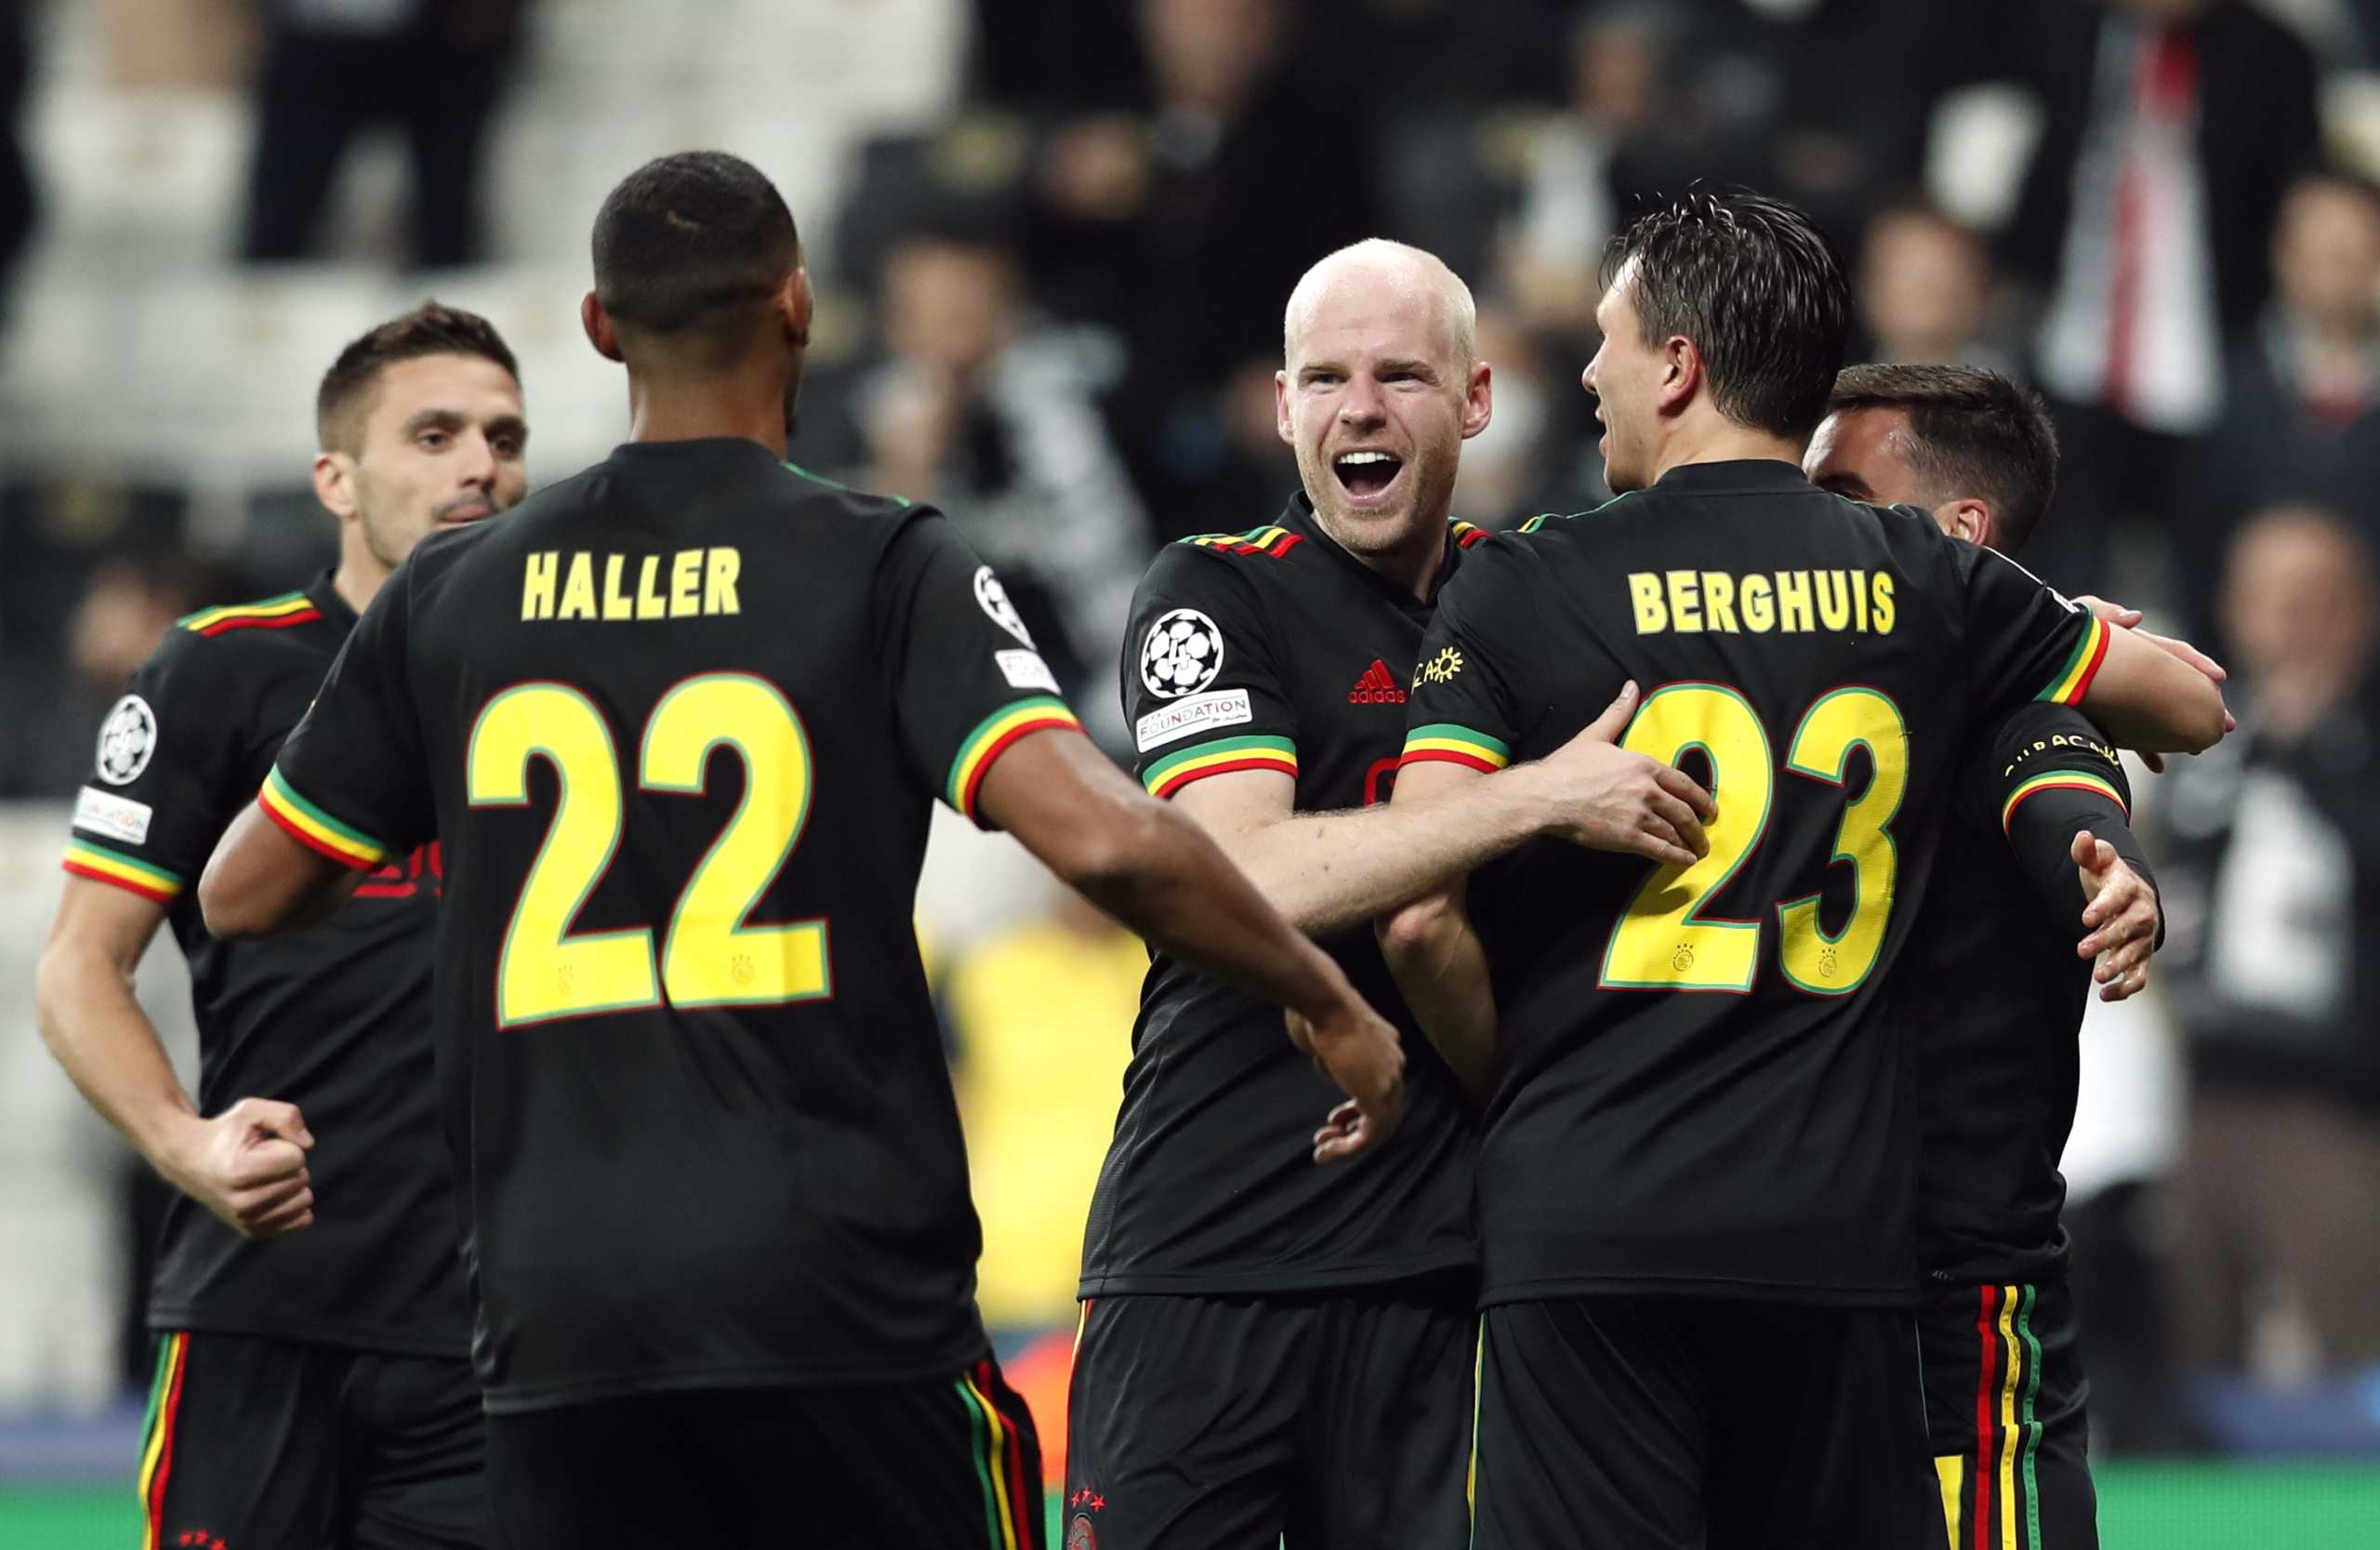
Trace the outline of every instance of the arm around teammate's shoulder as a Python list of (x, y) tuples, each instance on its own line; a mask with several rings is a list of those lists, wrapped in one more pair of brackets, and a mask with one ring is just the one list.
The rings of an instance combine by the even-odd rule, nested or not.
[(2216, 744), (2233, 725), (2218, 684), (2199, 669), (2124, 629), (2109, 629), (2106, 656), (2078, 705), (2118, 746), (2154, 752), (2202, 752)]
[(1316, 1132), (1316, 1161), (1351, 1158), (1384, 1141), (1402, 1115), (1404, 1058), (1397, 1034), (1356, 992), (1332, 960), (1289, 924), (1195, 822), (1142, 791), (1078, 732), (1052, 727), (1020, 739), (985, 774), (975, 805), (984, 817), (1012, 833), (1062, 879), (1171, 958), (1293, 1013), (1289, 1033), (1351, 1099)]

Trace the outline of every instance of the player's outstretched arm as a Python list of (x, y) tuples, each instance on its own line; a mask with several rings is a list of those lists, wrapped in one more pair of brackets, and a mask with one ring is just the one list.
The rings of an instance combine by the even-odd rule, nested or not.
[(1632, 682), (1600, 718), (1553, 754), (1429, 798), (1333, 813), (1294, 814), (1294, 777), (1270, 770), (1241, 770), (1186, 785), (1170, 800), (1200, 823), (1275, 907), (1301, 930), (1316, 934), (1368, 921), (1415, 897), (1442, 889), (1484, 863), (1532, 839), (1544, 837), (1678, 866), (1689, 866), (1708, 851), (1702, 823), (1716, 812), (1710, 795), (1677, 769), (1616, 746), (1642, 696)]
[(245, 1098), (213, 1119), (202, 1118), (177, 1078), (157, 1034), (134, 996), (131, 974), (165, 914), (163, 906), (104, 883), (70, 877), (35, 974), (36, 1016), (45, 1043), (88, 1101), (165, 1179), (247, 1238), (267, 1239), (311, 1225), (313, 1200), (304, 1155), (312, 1139), (295, 1106), (259, 1098)]
[(2215, 744), (2234, 724), (2225, 706), (2219, 685), (2204, 672), (2127, 629), (2111, 629), (2106, 656), (2081, 701), (2080, 709), (2119, 746), (2151, 752), (2201, 752)]
[[(1409, 902), (1378, 922), (1382, 954), (1413, 1015), (1474, 1101), (1486, 1101), (1494, 1077), (1496, 1012), (1484, 947), (1467, 914), (1465, 880), (1459, 879)], [(1435, 762), (1413, 764), (1402, 772), (1392, 807), (1428, 804), (1478, 789), (1481, 778), (1475, 772), (1453, 764)]]
[(1333, 960), (1282, 918), (1195, 822), (1141, 790), (1078, 731), (1052, 729), (1032, 733), (1007, 749), (984, 777), (975, 806), (991, 822), (1011, 832), (1058, 876), (1170, 957), (1297, 1014), (1291, 1032), (1322, 1071), (1348, 1093), (1354, 1108), (1335, 1111), (1316, 1134), (1315, 1158), (1325, 1162), (1355, 1156), (1384, 1141), (1402, 1114), (1404, 1056), (1397, 1034), (1355, 991)]
[(247, 940), (299, 931), (326, 918), (343, 905), (363, 873), (333, 861), (295, 840), (269, 820), (259, 806), (244, 807), (217, 845), (203, 873), (198, 897), (208, 934), (226, 941)]

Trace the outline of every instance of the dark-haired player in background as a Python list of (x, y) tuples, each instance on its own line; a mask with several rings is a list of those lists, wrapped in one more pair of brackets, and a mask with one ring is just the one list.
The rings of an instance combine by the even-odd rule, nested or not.
[(1914, 512), (1880, 514), (1810, 485), (1797, 464), (1840, 367), (1849, 298), (1835, 254), (1797, 210), (1751, 194), (1694, 195), (1648, 214), (1613, 241), (1599, 351), (1588, 369), (1617, 499), (1593, 513), (1481, 547), (1446, 591), (1422, 649), (1396, 803), (1427, 800), (1566, 741), (1628, 679), (1649, 686), (1622, 746), (1702, 770), (1718, 808), (1703, 859), (1659, 867), (1536, 844), (1476, 873), (1466, 902), (1459, 888), (1408, 907), (1386, 925), (1392, 969), (1421, 1023), (1488, 1103), (1479, 1163), (1484, 1314), (1476, 1522), (1480, 1546), (1907, 1546), (1933, 1537), (1911, 1316), (1914, 1110), (1906, 1049), (1882, 989), (1913, 912), (1895, 901), (1924, 887), (1966, 726), (2035, 698), (2086, 703), (2117, 732), (2162, 747), (2202, 747), (2222, 734), (2221, 696), (2192, 670), (2069, 606), (2011, 563), (1950, 540)]
[[(77, 799), (62, 899), (37, 974), (38, 1014), (47, 1045), (90, 1101), (177, 1190), (165, 1219), (148, 1314), (161, 1345), (139, 1472), (147, 1546), (226, 1543), (239, 1550), (486, 1544), (482, 1418), (448, 1163), (438, 1133), (432, 1073), (431, 935), (439, 881), (435, 849), (390, 853), (333, 925), (291, 942), (231, 945), (206, 934), (192, 884), (224, 828), (253, 797), (364, 609), (422, 537), (489, 518), (523, 498), (526, 430), (513, 354), (484, 318), (431, 303), (373, 329), (341, 351), (317, 394), (316, 497), (341, 523), (337, 564), (298, 592), (185, 617), (137, 673), (100, 732), (93, 778)], [(170, 924), (190, 965), (201, 1054), (197, 1102), (182, 1092), (128, 976), (162, 921)]]
[[(2094, 980), (2108, 1000), (2142, 989), (2161, 923), (2154, 881), (2128, 822), (2131, 791), (2120, 763), (2096, 727), (2071, 708), (2045, 702), (2021, 706), (1964, 749), (1937, 867), (1891, 988), (1897, 1016), (1919, 1040), (1921, 1333), (1929, 1435), (1951, 1546), (2017, 1544), (2020, 1550), (2094, 1550), (2097, 1542), (2084, 1412), (2087, 1394), (2070, 1295), (2059, 1159), (2074, 1119), (2079, 1074), (2078, 1032)], [(2038, 395), (1993, 373), (1950, 366), (1858, 365), (1843, 371), (1804, 464), (1815, 484), (1858, 501), (1924, 509), (1946, 534), (2014, 556), (2040, 524), (2056, 484), (2056, 432)]]
[[(1406, 1121), (1389, 1145), (1354, 1168), (1317, 1172), (1278, 1140), (1329, 1091), (1281, 1040), (1274, 1010), (1162, 956), (1151, 963), (1116, 1132), (1090, 1212), (1080, 1291), (1085, 1305), (1070, 1392), (1067, 1526), (1112, 1550), (1203, 1550), (1460, 1546), (1468, 1537), (1464, 1481), (1475, 1320), (1470, 1129), (1453, 1079), (1415, 1032)], [(1633, 699), (1550, 759), (1502, 775), (1452, 802), (1388, 808), (1415, 657), (1436, 592), (1487, 532), (1448, 519), (1461, 447), (1491, 416), (1490, 366), (1475, 357), (1474, 301), (1461, 280), (1432, 254), (1374, 239), (1327, 256), (1302, 279), (1286, 307), (1277, 426), (1296, 452), (1302, 486), (1271, 526), (1185, 541), (1161, 550), (1136, 594), (1122, 668), (1143, 783), (1199, 821), (1297, 927), (1315, 934), (1375, 1003), (1407, 1025), (1368, 927), (1375, 914), (1541, 833), (1661, 860), (1694, 860), (1708, 797), (1673, 768), (1611, 747)]]
[(1035, 1545), (1043, 1532), (1033, 1424), (994, 1363), (972, 1295), (978, 1240), (950, 1082), (910, 927), (932, 800), (1000, 828), (1153, 943), (1298, 1012), (1309, 1053), (1350, 1093), (1313, 1140), (1318, 1161), (1357, 1155), (1387, 1136), (1402, 1101), (1398, 1040), (1328, 957), (1282, 921), (1192, 822), (1143, 793), (1083, 737), (999, 585), (937, 513), (823, 483), (783, 462), (813, 306), (793, 218), (766, 178), (732, 155), (697, 152), (648, 163), (612, 191), (596, 220), (585, 328), (597, 350), (628, 364), (632, 440), (496, 527), (425, 545), (366, 616), (259, 796), (216, 853), (201, 886), (209, 926), (233, 935), (286, 928), (333, 892), (343, 870), (435, 833), (445, 847), (438, 995), (445, 1115), (465, 1189), (496, 1517), (512, 1544)]

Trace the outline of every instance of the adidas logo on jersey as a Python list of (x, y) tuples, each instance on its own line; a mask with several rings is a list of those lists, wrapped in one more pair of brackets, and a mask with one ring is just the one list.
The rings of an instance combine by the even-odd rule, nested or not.
[(1407, 702), (1407, 694), (1388, 669), (1383, 660), (1376, 658), (1358, 679), (1347, 696), (1350, 705), (1368, 704), (1403, 704)]

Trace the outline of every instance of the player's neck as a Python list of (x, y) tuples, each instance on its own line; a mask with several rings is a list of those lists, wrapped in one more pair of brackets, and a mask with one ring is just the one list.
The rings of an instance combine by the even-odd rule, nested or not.
[(364, 612), (390, 574), (390, 569), (379, 562), (351, 533), (342, 543), (340, 556), (332, 575), (333, 590), (359, 616)]
[(1805, 447), (1804, 441), (1742, 426), (1714, 414), (1699, 424), (1678, 427), (1656, 456), (1651, 482), (1655, 482), (1673, 469), (1693, 464), (1770, 459), (1799, 467)]
[(760, 444), (781, 460), (787, 456), (786, 400), (777, 373), (756, 363), (739, 371), (697, 377), (657, 374), (630, 374), (631, 443), (662, 443), (720, 438), (746, 439)]
[(1361, 549), (1346, 541), (1329, 516), (1317, 507), (1313, 513), (1318, 525), (1343, 551), (1382, 578), (1425, 603), (1430, 598), (1432, 586), (1444, 563), (1448, 517), (1443, 512), (1435, 521), (1419, 524), (1411, 536), (1391, 550), (1380, 550)]

